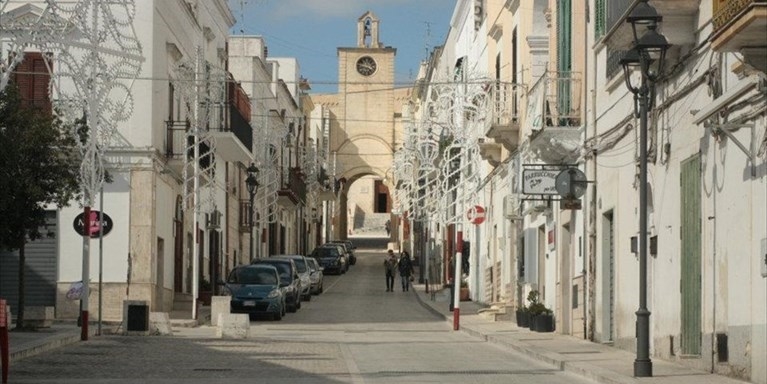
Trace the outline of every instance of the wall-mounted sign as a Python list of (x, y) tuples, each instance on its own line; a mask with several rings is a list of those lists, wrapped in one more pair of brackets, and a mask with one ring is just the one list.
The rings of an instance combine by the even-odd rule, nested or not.
[(477, 225), (483, 223), (485, 220), (485, 209), (481, 206), (476, 205), (469, 209), (467, 213), (467, 217), (471, 223)]
[[(90, 210), (90, 219), (88, 220), (90, 227), (90, 238), (99, 238), (101, 229), (103, 228), (103, 235), (105, 236), (113, 229), (113, 220), (105, 212), (103, 215), (103, 222), (99, 222), (100, 212), (96, 210)], [(73, 222), (73, 226), (76, 232), (82, 236), (85, 236), (84, 217), (84, 213), (81, 212), (80, 214), (76, 216)]]
[(558, 194), (556, 187), (556, 178), (562, 170), (560, 169), (523, 169), (523, 194), (532, 195), (554, 195)]

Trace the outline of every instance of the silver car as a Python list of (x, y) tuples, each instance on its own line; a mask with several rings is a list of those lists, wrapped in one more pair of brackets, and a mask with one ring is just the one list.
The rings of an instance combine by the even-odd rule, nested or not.
[(312, 296), (311, 289), (311, 273), (308, 266), (306, 257), (302, 255), (274, 255), (273, 258), (281, 258), (292, 259), (295, 264), (300, 278), (301, 284), (301, 296), (302, 300), (306, 301), (310, 301)]
[(311, 283), (311, 290), (312, 294), (321, 294), (324, 290), (324, 268), (322, 268), (317, 260), (311, 257), (306, 257), (307, 260), (311, 274), (310, 273)]

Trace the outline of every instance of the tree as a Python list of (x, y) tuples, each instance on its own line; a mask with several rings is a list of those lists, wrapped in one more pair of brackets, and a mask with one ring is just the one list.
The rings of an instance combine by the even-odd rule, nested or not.
[(10, 85), (0, 93), (0, 218), (0, 248), (19, 251), (19, 275), (18, 286), (19, 300), (17, 308), (17, 328), (24, 327), (25, 283), (25, 243), (44, 236), (39, 229), (45, 225), (46, 206), (66, 206), (81, 193), (78, 178), (80, 162), (75, 140), (71, 133), (60, 121), (41, 109), (24, 106), (17, 87)]

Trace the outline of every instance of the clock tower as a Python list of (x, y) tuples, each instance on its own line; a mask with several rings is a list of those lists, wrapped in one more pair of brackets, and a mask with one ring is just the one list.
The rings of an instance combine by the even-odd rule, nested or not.
[[(391, 101), (394, 84), (394, 61), (397, 49), (384, 46), (380, 41), (380, 21), (374, 13), (368, 11), (357, 19), (357, 47), (345, 48), (338, 48), (339, 66), (339, 94), (344, 95), (345, 113), (348, 120), (360, 121), (365, 120), (379, 120), (390, 119), (393, 113)], [(369, 113), (377, 114), (381, 118), (370, 118)]]
[(394, 187), (391, 175), (394, 153), (402, 143), (403, 121), (412, 88), (408, 85), (397, 88), (395, 82), (395, 63), (396, 49), (381, 43), (380, 20), (373, 12), (366, 12), (357, 19), (355, 47), (337, 47), (338, 63), (338, 93), (311, 96), (313, 104), (322, 108), (329, 118), (328, 127), (329, 144), (328, 149), (337, 160), (338, 172), (333, 176), (344, 181), (344, 188), (340, 191), (338, 211), (344, 213), (335, 218), (339, 225), (333, 229), (335, 238), (344, 238), (353, 230), (354, 216), (347, 216), (349, 206), (356, 207), (350, 211), (383, 214), (390, 212)]

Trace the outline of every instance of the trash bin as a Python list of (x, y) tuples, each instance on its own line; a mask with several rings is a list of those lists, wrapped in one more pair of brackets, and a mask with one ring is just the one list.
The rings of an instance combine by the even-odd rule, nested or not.
[(451, 311), (451, 313), (454, 309), (454, 301), (455, 295), (454, 284), (450, 283), (446, 285), (447, 286), (449, 290), (450, 294), (449, 307), (449, 311)]

